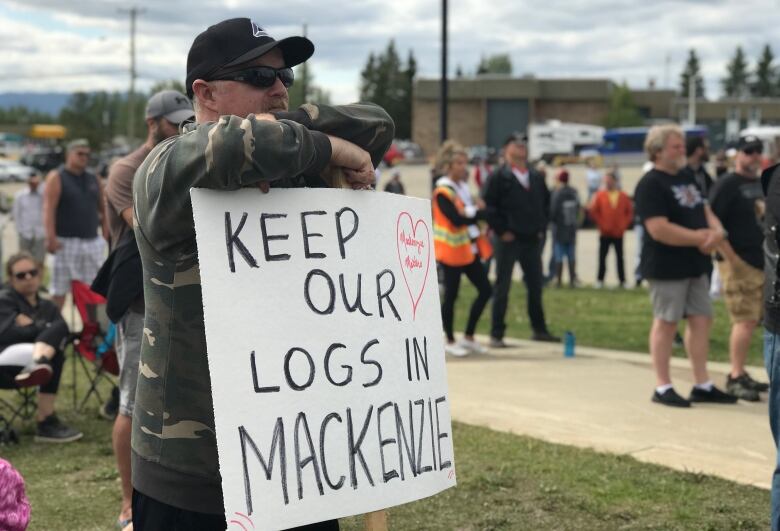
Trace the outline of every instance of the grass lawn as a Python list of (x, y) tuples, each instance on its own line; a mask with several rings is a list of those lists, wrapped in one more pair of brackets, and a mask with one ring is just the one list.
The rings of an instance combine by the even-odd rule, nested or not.
[[(392, 530), (635, 529), (715, 529), (729, 530), (766, 528), (770, 498), (766, 491), (703, 475), (675, 472), (665, 468), (641, 463), (630, 457), (608, 455), (455, 423), (454, 437), (458, 487), (435, 497), (391, 509), (388, 521)], [(118, 480), (110, 444), (110, 423), (97, 417), (94, 405), (81, 415), (72, 412), (66, 394), (59, 405), (60, 415), (86, 433), (78, 443), (56, 446), (33, 443), (31, 425), (25, 426), (22, 443), (18, 446), (0, 447), (0, 455), (19, 469), (25, 478), (33, 510), (30, 530), (105, 530), (113, 528), (120, 501)], [(342, 519), (342, 530), (363, 530), (362, 517)]]
[[(769, 510), (769, 494), (763, 490), (707, 476), (675, 472), (659, 466), (643, 464), (630, 457), (597, 453), (456, 423), (453, 430), (459, 486), (433, 498), (391, 509), (388, 516), (391, 530), (613, 529), (766, 529)], [(120, 502), (119, 483), (110, 441), (111, 424), (97, 417), (97, 402), (90, 403), (83, 414), (72, 411), (70, 361), (67, 364), (57, 408), (62, 419), (85, 432), (83, 441), (58, 447), (33, 443), (31, 422), (22, 427), (23, 442), (17, 446), (0, 446), (0, 455), (19, 469), (25, 477), (33, 509), (32, 530), (113, 530)], [(650, 308), (646, 290), (563, 289), (545, 290), (545, 308), (551, 328), (557, 334), (569, 329), (576, 333), (578, 344), (645, 352)], [(523, 288), (517, 284), (511, 293), (508, 319), (510, 336), (530, 337)], [(712, 336), (712, 359), (727, 359), (728, 322), (722, 303), (717, 301), (715, 325)], [(457, 310), (458, 330), (462, 330), (467, 308), (475, 292), (464, 280)], [(342, 529), (355, 530), (363, 528), (360, 516), (342, 520)], [(761, 364), (758, 333), (751, 351), (751, 363)], [(482, 318), (479, 332), (488, 333), (490, 308)], [(4, 398), (12, 395), (6, 391), (0, 391)]]
[[(577, 344), (582, 345), (640, 352), (648, 352), (648, 336), (652, 315), (652, 311), (647, 289), (605, 289), (583, 288), (572, 289), (565, 288), (546, 288), (543, 295), (545, 315), (551, 331), (558, 336), (568, 329), (575, 333)], [(526, 298), (524, 286), (515, 282), (510, 293), (507, 315), (507, 337), (530, 338), (531, 331), (526, 309)], [(728, 341), (731, 325), (722, 299), (714, 302), (714, 322), (712, 327), (709, 360), (728, 361)], [(476, 294), (474, 287), (463, 277), (456, 307), (455, 331), (457, 335), (464, 330), (469, 307)], [(762, 327), (759, 326), (754, 334), (747, 362), (752, 365), (763, 366), (762, 341)], [(490, 303), (482, 316), (477, 329), (477, 333), (490, 334)], [(675, 355), (685, 357), (684, 350), (676, 347)], [(680, 332), (684, 329), (681, 323)]]

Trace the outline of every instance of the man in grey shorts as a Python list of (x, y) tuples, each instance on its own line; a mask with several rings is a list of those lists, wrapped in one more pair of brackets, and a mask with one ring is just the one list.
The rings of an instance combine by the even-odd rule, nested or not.
[[(712, 212), (692, 177), (679, 171), (686, 165), (684, 134), (675, 124), (652, 127), (646, 138), (645, 150), (654, 167), (642, 177), (635, 191), (636, 209), (646, 231), (642, 248), (642, 277), (649, 281), (654, 318), (649, 339), (649, 348), (656, 374), (656, 388), (651, 399), (655, 402), (672, 407), (690, 407), (692, 402), (735, 403), (737, 399), (714, 386), (707, 372), (706, 363), (708, 353), (712, 311), (709, 295), (708, 268), (709, 256), (723, 241), (726, 235), (719, 220)], [(685, 346), (692, 366), (695, 383), (687, 400), (676, 393), (671, 383), (670, 368), (673, 341), (679, 319), (687, 319)]]
[[(173, 90), (166, 90), (154, 94), (149, 100), (146, 107), (147, 139), (137, 150), (116, 161), (110, 168), (106, 190), (106, 216), (110, 230), (112, 251), (123, 245), (130, 245), (137, 250), (137, 245), (133, 236), (133, 183), (135, 172), (153, 148), (165, 139), (178, 134), (180, 123), (195, 118), (191, 102), (185, 95)], [(120, 530), (132, 525), (132, 494), (130, 452), (130, 439), (144, 323), (144, 301), (142, 291), (130, 304), (126, 312), (117, 324), (117, 352), (120, 361), (119, 408), (115, 421), (112, 436), (122, 487), (122, 503), (118, 520)], [(137, 276), (142, 277), (139, 258)], [(123, 281), (112, 278), (112, 283)]]

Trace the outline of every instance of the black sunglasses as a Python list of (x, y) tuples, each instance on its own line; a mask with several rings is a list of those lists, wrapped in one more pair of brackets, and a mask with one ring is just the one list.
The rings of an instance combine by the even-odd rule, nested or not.
[(748, 148), (743, 150), (743, 152), (747, 155), (761, 154), (764, 152), (763, 151), (762, 147), (757, 147), (755, 148)]
[(287, 88), (291, 87), (294, 81), (294, 74), (292, 68), (285, 67), (280, 69), (264, 66), (258, 66), (250, 69), (234, 72), (214, 78), (213, 80), (229, 80), (247, 83), (260, 88), (270, 88), (275, 82), (277, 77), (281, 80), (282, 84)]
[(32, 270), (17, 272), (12, 275), (18, 280), (24, 280), (28, 278), (36, 278), (39, 273), (39, 269), (30, 269)]

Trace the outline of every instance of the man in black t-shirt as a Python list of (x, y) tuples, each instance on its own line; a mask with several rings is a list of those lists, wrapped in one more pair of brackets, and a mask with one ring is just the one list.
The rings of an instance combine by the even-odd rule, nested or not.
[(730, 349), (731, 370), (726, 383), (728, 392), (744, 400), (759, 401), (759, 392), (768, 390), (767, 384), (753, 380), (745, 370), (745, 363), (753, 333), (762, 315), (762, 292), (764, 281), (763, 233), (764, 197), (759, 178), (763, 144), (759, 138), (749, 135), (739, 139), (735, 161), (735, 172), (722, 176), (713, 187), (710, 197), (711, 208), (728, 233), (728, 238), (718, 248), (719, 255), (718, 268), (723, 285), (724, 300), (732, 322), (729, 345)]
[[(645, 149), (654, 167), (642, 177), (635, 191), (636, 210), (646, 230), (642, 251), (642, 276), (649, 281), (654, 318), (650, 334), (649, 346), (657, 381), (652, 400), (663, 405), (679, 407), (690, 407), (690, 402), (735, 403), (736, 398), (717, 389), (709, 378), (706, 367), (712, 310), (709, 294), (709, 284), (706, 272), (710, 253), (724, 240), (724, 232), (720, 223), (711, 211), (694, 180), (679, 171), (685, 164), (685, 148), (683, 132), (673, 124), (652, 127), (646, 138)], [(673, 341), (678, 321), (687, 318), (685, 346), (692, 365), (695, 384), (687, 400), (678, 395), (672, 386), (669, 368)]]

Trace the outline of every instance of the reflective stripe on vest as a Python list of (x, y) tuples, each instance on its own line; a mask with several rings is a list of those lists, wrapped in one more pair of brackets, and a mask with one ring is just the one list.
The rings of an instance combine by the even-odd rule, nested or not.
[(446, 186), (439, 186), (434, 191), (432, 204), (433, 206), (434, 244), (436, 259), (443, 264), (454, 267), (467, 265), (473, 262), (475, 258), (467, 226), (457, 227), (439, 210), (437, 199), (441, 193), (454, 204), (458, 212), (462, 215), (464, 211), (464, 206), (462, 201), (455, 191)]

